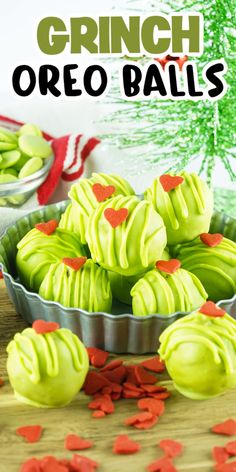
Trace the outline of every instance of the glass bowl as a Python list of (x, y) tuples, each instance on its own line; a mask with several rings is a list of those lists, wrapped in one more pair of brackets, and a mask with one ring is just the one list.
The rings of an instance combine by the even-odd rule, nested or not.
[(33, 174), (23, 179), (14, 180), (14, 181), (6, 183), (0, 183), (0, 207), (16, 207), (20, 206), (25, 203), (46, 179), (50, 170), (54, 160), (54, 156), (53, 155), (45, 160), (45, 163), (42, 168)]

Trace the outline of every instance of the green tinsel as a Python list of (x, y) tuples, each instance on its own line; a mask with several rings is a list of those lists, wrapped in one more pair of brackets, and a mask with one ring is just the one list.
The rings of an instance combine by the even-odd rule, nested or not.
[[(225, 96), (217, 102), (203, 101), (194, 102), (190, 100), (176, 101), (169, 100), (161, 101), (157, 99), (128, 102), (119, 98), (118, 86), (110, 99), (114, 103), (118, 104), (118, 109), (107, 117), (107, 121), (117, 124), (119, 131), (115, 134), (111, 134), (104, 136), (110, 143), (115, 144), (122, 148), (135, 148), (142, 157), (142, 166), (165, 165), (165, 171), (173, 170), (177, 171), (185, 167), (191, 162), (198, 159), (200, 163), (199, 173), (204, 173), (211, 184), (214, 169), (218, 158), (226, 169), (231, 181), (235, 181), (236, 175), (232, 165), (235, 158), (236, 102), (236, 67), (235, 54), (236, 38), (234, 33), (236, 4), (236, 0), (201, 0), (197, 1), (187, 0), (167, 0), (163, 3), (156, 1), (132, 1), (126, 2), (127, 9), (136, 8), (140, 12), (161, 11), (165, 13), (181, 11), (193, 12), (200, 11), (204, 17), (204, 54), (199, 58), (195, 58), (200, 74), (204, 65), (212, 60), (224, 58), (228, 66), (228, 71), (225, 78), (229, 88)], [(231, 207), (230, 211), (232, 215), (235, 211), (236, 199), (234, 192), (230, 196)], [(234, 203), (231, 201), (234, 195)], [(219, 202), (223, 199), (218, 197)]]

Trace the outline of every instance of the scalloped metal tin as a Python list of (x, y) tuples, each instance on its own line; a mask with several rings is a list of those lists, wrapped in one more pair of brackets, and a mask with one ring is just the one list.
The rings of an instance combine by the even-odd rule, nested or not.
[[(0, 262), (9, 296), (13, 303), (17, 312), (30, 324), (38, 318), (56, 321), (62, 326), (70, 329), (79, 336), (87, 346), (95, 346), (108, 351), (118, 353), (128, 353), (141, 354), (158, 351), (158, 340), (161, 333), (168, 325), (187, 314), (178, 312), (167, 316), (155, 314), (144, 317), (134, 317), (130, 312), (130, 306), (116, 303), (113, 307), (113, 314), (99, 312), (90, 313), (80, 309), (67, 308), (58, 303), (44, 300), (37, 294), (27, 291), (17, 280), (15, 261), (18, 241), (38, 222), (47, 221), (54, 218), (58, 220), (68, 204), (67, 201), (45, 207), (30, 214), (18, 220), (15, 224), (8, 228), (1, 240), (0, 249)], [(220, 232), (230, 239), (236, 241), (236, 220), (216, 212), (213, 217), (210, 232)], [(232, 299), (219, 301), (218, 305), (222, 307), (232, 316), (236, 319), (236, 294)]]

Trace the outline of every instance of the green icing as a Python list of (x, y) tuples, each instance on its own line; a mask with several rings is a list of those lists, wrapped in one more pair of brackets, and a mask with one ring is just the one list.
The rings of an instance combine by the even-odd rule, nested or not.
[(200, 279), (208, 294), (210, 300), (217, 301), (231, 298), (236, 292), (236, 243), (224, 237), (220, 244), (214, 247), (210, 247), (204, 244), (198, 236), (194, 241), (176, 247), (173, 252), (174, 256), (181, 260), (182, 266), (196, 275)]
[(45, 299), (58, 302), (67, 307), (74, 307), (83, 309), (91, 312), (104, 311), (108, 312), (111, 310), (112, 298), (109, 279), (106, 271), (102, 268), (98, 266), (90, 259), (82, 266), (80, 270), (76, 271), (62, 263), (59, 262), (51, 265), (39, 289), (39, 294)]
[(11, 384), (15, 391), (16, 396), (23, 401), (36, 406), (47, 407), (63, 406), (69, 403), (82, 386), (88, 371), (89, 365), (87, 351), (77, 336), (73, 334), (70, 330), (62, 328), (53, 332), (39, 335), (31, 328), (27, 328), (21, 333), (17, 333), (7, 347), (8, 356), (7, 365), (8, 374)]
[(81, 244), (79, 236), (63, 229), (57, 228), (53, 234), (47, 235), (34, 228), (26, 234), (17, 246), (18, 251), (17, 254), (16, 263), (18, 274), (22, 283), (28, 288), (37, 291), (51, 264), (56, 262), (65, 257), (77, 257), (86, 255), (85, 250)]
[[(134, 191), (128, 182), (118, 175), (98, 173), (93, 173), (91, 179), (80, 179), (80, 181), (72, 186), (68, 195), (72, 202), (73, 211), (68, 211), (68, 216), (63, 221), (63, 227), (67, 228), (68, 223), (68, 228), (72, 225), (81, 238), (82, 243), (86, 244), (86, 238), (85, 236), (89, 215), (100, 205), (93, 192), (92, 188), (93, 184), (98, 183), (104, 186), (113, 185), (116, 189), (112, 197), (116, 196), (120, 194), (125, 196), (134, 195)], [(71, 221), (72, 218), (73, 224)]]
[(198, 312), (194, 312), (170, 325), (160, 336), (160, 341), (161, 345), (159, 351), (161, 358), (165, 361), (167, 369), (174, 382), (176, 389), (186, 396), (195, 399), (200, 399), (209, 398), (217, 395), (236, 385), (236, 321), (227, 314), (222, 318), (210, 317)]
[[(111, 286), (112, 294), (116, 299), (125, 304), (132, 305), (132, 298), (130, 293), (132, 288), (144, 274), (140, 274), (128, 277), (115, 272), (109, 271), (108, 274)], [(165, 260), (169, 260), (169, 253), (166, 247), (160, 259)]]
[(154, 269), (154, 270), (147, 272), (134, 286), (131, 291), (133, 314), (137, 316), (146, 316), (152, 314), (157, 314), (167, 315), (176, 312), (176, 311), (187, 312), (197, 308), (203, 304), (207, 297), (207, 295), (200, 281), (191, 273), (183, 269), (179, 269), (175, 273), (170, 274)]
[[(153, 182), (150, 188), (145, 191), (145, 198), (153, 203), (155, 209), (162, 217), (166, 226), (168, 244), (172, 245), (188, 241), (193, 239), (201, 233), (208, 232), (213, 209), (213, 194), (204, 181), (196, 174), (192, 174), (182, 171), (178, 175), (184, 177), (184, 182), (169, 192), (164, 191), (158, 176)], [(169, 175), (175, 175), (171, 173)]]
[[(146, 201), (141, 201), (135, 196), (117, 196), (107, 202), (101, 203), (91, 215), (88, 221), (86, 236), (89, 247), (93, 260), (105, 268), (127, 276), (135, 275), (144, 272), (154, 265), (155, 261), (160, 258), (166, 245), (166, 231), (161, 217), (154, 209), (150, 202)], [(116, 211), (122, 208), (128, 208), (128, 218), (114, 229), (104, 216), (104, 212), (106, 208), (114, 208)]]

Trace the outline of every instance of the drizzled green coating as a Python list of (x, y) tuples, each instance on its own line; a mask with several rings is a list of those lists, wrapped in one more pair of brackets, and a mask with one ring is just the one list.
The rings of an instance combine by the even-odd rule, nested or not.
[(59, 227), (63, 229), (68, 229), (66, 230), (72, 231), (79, 234), (80, 232), (79, 223), (78, 225), (78, 220), (75, 216), (74, 218), (74, 213), (76, 212), (76, 208), (73, 207), (72, 203), (70, 203), (67, 207), (65, 211), (62, 215), (59, 223)]
[(37, 334), (33, 328), (27, 328), (21, 333), (17, 333), (7, 347), (8, 356), (7, 365), (8, 376), (17, 398), (25, 403), (40, 407), (59, 407), (68, 404), (82, 387), (89, 368), (89, 364), (87, 352), (84, 346), (77, 336), (73, 334), (70, 330), (62, 328), (50, 333), (42, 334)]
[[(115, 272), (109, 271), (108, 274), (111, 286), (112, 294), (116, 299), (125, 304), (132, 305), (132, 298), (130, 293), (132, 288), (144, 274), (140, 274), (128, 277), (119, 274)], [(167, 249), (165, 249), (160, 259), (165, 260), (169, 260), (169, 253)]]
[(222, 239), (221, 243), (214, 247), (210, 247), (204, 244), (198, 236), (194, 241), (188, 243), (174, 248), (174, 256), (181, 260), (182, 267), (192, 272), (200, 279), (208, 294), (210, 300), (217, 301), (231, 298), (236, 292), (236, 243), (226, 238)]
[(20, 281), (28, 288), (37, 292), (51, 264), (61, 260), (64, 257), (73, 257), (86, 256), (85, 251), (81, 243), (78, 235), (63, 229), (57, 228), (54, 233), (48, 236), (35, 228), (26, 234), (17, 246), (18, 250), (16, 260), (16, 265)]
[(112, 303), (112, 296), (107, 272), (102, 268), (98, 266), (90, 259), (79, 269), (81, 270), (76, 271), (60, 262), (51, 265), (39, 289), (39, 294), (45, 299), (58, 302), (67, 307), (71, 307), (80, 308), (92, 312), (103, 311), (110, 312)]
[[(141, 201), (135, 196), (118, 196), (108, 201), (100, 204), (96, 210), (90, 216), (87, 226), (86, 237), (93, 260), (106, 269), (128, 276), (134, 275), (142, 273), (152, 267), (156, 261), (160, 258), (166, 245), (166, 231), (161, 217), (154, 209), (151, 203), (147, 201)], [(114, 208), (116, 211), (122, 208), (128, 209), (128, 218), (120, 224), (114, 229), (104, 216), (104, 212), (106, 208)]]
[(164, 191), (158, 176), (153, 182), (150, 188), (145, 191), (145, 198), (153, 203), (155, 209), (162, 217), (166, 226), (168, 245), (173, 245), (189, 241), (193, 239), (200, 234), (204, 232), (208, 232), (213, 209), (213, 195), (206, 183), (195, 173), (188, 174), (187, 172), (183, 171), (177, 174), (184, 178), (184, 182), (169, 192)]
[(165, 361), (167, 369), (174, 382), (175, 387), (179, 392), (188, 397), (194, 399), (203, 399), (212, 397), (223, 393), (229, 388), (236, 386), (236, 321), (227, 314), (219, 318), (207, 316), (199, 312), (195, 312), (171, 324), (160, 336), (160, 341), (161, 345), (159, 351), (161, 358)]
[(188, 312), (197, 308), (203, 304), (207, 297), (207, 294), (198, 278), (189, 272), (183, 269), (178, 269), (175, 273), (169, 274), (155, 269), (148, 272), (135, 284), (131, 291), (133, 314), (137, 316), (144, 316), (152, 314), (158, 314), (167, 315), (177, 311)]
[(86, 242), (85, 234), (89, 216), (100, 204), (97, 200), (93, 192), (92, 187), (95, 183), (99, 183), (104, 186), (112, 185), (116, 189), (112, 197), (119, 195), (134, 195), (134, 191), (127, 181), (118, 175), (98, 173), (92, 173), (92, 177), (88, 179), (80, 179), (80, 181), (72, 186), (68, 195), (72, 202), (73, 209), (71, 213), (68, 209), (68, 216), (70, 214), (70, 218), (64, 218), (63, 227), (67, 229), (67, 225), (71, 226), (71, 217), (73, 220), (73, 226), (80, 236), (83, 244), (87, 243)]

